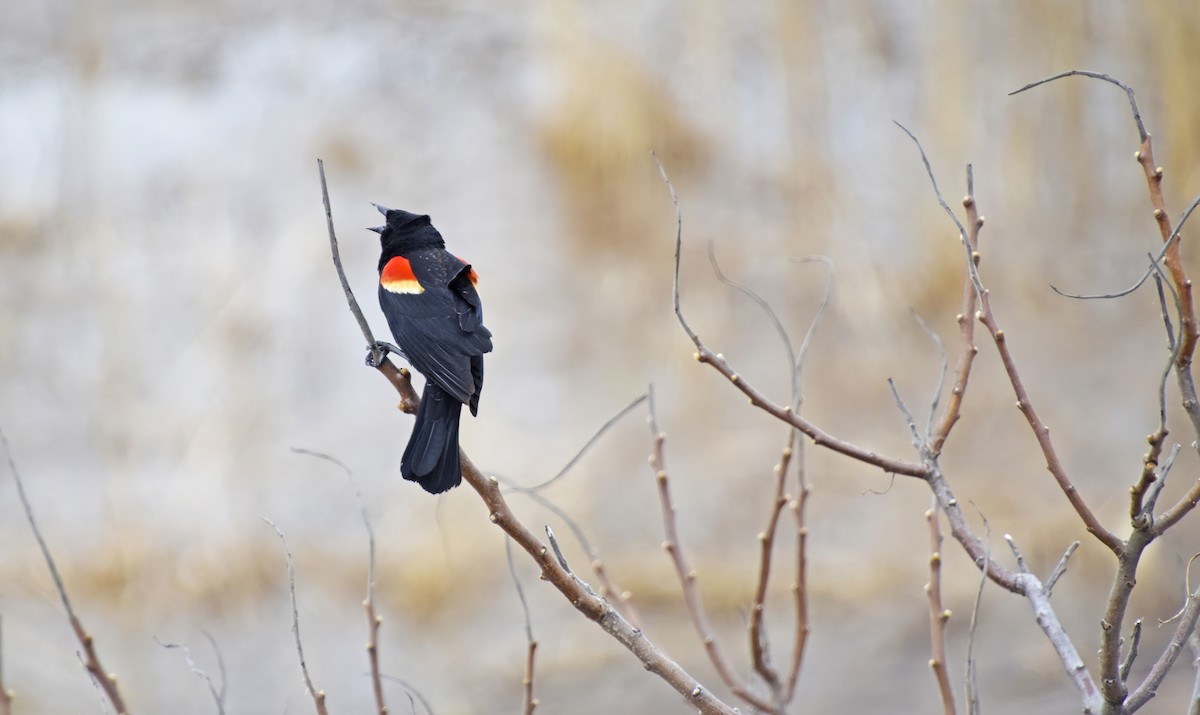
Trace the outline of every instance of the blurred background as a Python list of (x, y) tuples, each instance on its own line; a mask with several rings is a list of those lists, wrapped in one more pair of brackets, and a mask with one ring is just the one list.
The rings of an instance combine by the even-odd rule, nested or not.
[[(819, 254), (836, 263), (836, 294), (811, 343), (804, 412), (835, 434), (894, 456), (916, 459), (885, 381), (890, 376), (923, 422), (942, 356), (912, 316), (916, 313), (955, 351), (963, 253), (897, 120), (921, 137), (947, 199), (957, 208), (970, 162), (985, 225), (981, 273), (1030, 389), (1078, 486), (1104, 521), (1123, 534), (1130, 486), (1157, 418), (1156, 384), (1167, 354), (1156, 297), (1149, 287), (1119, 301), (1069, 302), (1048, 288), (1095, 293), (1131, 284), (1158, 243), (1126, 97), (1108, 84), (1073, 78), (1008, 98), (1022, 84), (1074, 67), (1109, 72), (1136, 87), (1174, 216), (1200, 191), (1200, 6), (1193, 2), (680, 2), (266, 2), (5, 0), (0, 60), (0, 421), (76, 607), (135, 712), (213, 713), (203, 681), (159, 641), (188, 643), (199, 668), (218, 671), (205, 631), (224, 653), (230, 713), (310, 712), (292, 644), (284, 554), (264, 515), (289, 536), (308, 664), (333, 713), (370, 711), (363, 612), (368, 546), (353, 488), (339, 469), (290, 449), (325, 451), (351, 466), (377, 533), (382, 669), (418, 688), (439, 715), (517, 711), (525, 648), (520, 605), (505, 566), (503, 538), (468, 487), (434, 499), (398, 476), (410, 424), (387, 382), (361, 364), (365, 351), (330, 264), (315, 158), (325, 160), (345, 268), (379, 337), (387, 330), (373, 297), (379, 219), (369, 201), (431, 214), (453, 251), (475, 264), (495, 341), (479, 418), (463, 420), (463, 447), (484, 470), (527, 485), (552, 477), (610, 416), (654, 383), (683, 539), (726, 652), (748, 674), (744, 626), (773, 475), (786, 432), (701, 365), (670, 311), (674, 210), (649, 152), (656, 151), (679, 190), (684, 217), (683, 306), (696, 330), (756, 386), (782, 403), (788, 399), (788, 363), (771, 324), (751, 301), (717, 282), (705, 256), (710, 244), (726, 273), (762, 293), (798, 342), (827, 286)], [(809, 449), (812, 634), (794, 712), (933, 712), (940, 707), (928, 665), (926, 486)], [(1046, 472), (990, 344), (983, 338), (965, 409), (941, 461), (960, 499), (987, 517), (997, 553), (1010, 532), (1043, 576), (1073, 539), (1085, 541), (1054, 597), (1062, 620), (1092, 667), (1114, 562), (1088, 538)], [(662, 539), (643, 407), (616, 425), (547, 496), (577, 521), (641, 613), (647, 633), (708, 686), (726, 695), (685, 617)], [(0, 590), (4, 675), (19, 714), (102, 712), (7, 472), (0, 482)], [(545, 713), (685, 712), (679, 697), (517, 560), (539, 642), (536, 690)], [(990, 712), (1065, 713), (1079, 702), (1023, 599), (987, 587), (975, 647), (984, 707)], [(1198, 524), (1185, 522), (1147, 556), (1129, 617), (1155, 624), (1182, 606), (1184, 564), (1200, 543)], [(946, 541), (945, 573), (951, 676), (960, 687), (977, 574), (954, 542)], [(780, 544), (767, 613), (777, 663), (790, 653), (792, 536)], [(1196, 675), (1186, 651), (1147, 712), (1183, 712)], [(1185, 446), (1164, 501), (1182, 492), (1199, 465), (1176, 409), (1174, 436)], [(570, 534), (558, 517), (520, 495), (510, 497), (523, 520)], [(1148, 624), (1135, 679), (1149, 667), (1171, 630)], [(403, 687), (388, 684), (392, 712), (410, 712)], [(566, 536), (566, 556), (583, 572), (590, 559)]]

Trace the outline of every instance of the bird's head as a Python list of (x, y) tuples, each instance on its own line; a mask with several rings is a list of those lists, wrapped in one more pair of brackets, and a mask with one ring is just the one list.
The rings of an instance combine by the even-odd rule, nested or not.
[(444, 242), (439, 232), (433, 227), (429, 216), (416, 214), (399, 209), (391, 209), (375, 203), (371, 204), (384, 216), (386, 221), (384, 225), (368, 228), (380, 235), (381, 253), (381, 265), (391, 258), (422, 247), (444, 247)]

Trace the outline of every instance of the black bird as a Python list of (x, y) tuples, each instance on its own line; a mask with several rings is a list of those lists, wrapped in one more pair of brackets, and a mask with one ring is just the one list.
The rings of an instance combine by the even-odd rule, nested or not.
[(401, 355), (426, 381), (415, 424), (401, 463), (402, 476), (435, 495), (461, 484), (461, 473), (458, 440), (461, 406), (467, 404), (473, 416), (477, 413), (483, 381), (483, 354), (492, 351), (491, 333), (483, 324), (481, 300), (476, 288), (477, 276), (471, 265), (446, 251), (443, 238), (427, 216), (374, 205), (386, 217), (385, 225), (369, 229), (380, 234), (381, 252), (378, 268), (380, 274), (379, 301)]

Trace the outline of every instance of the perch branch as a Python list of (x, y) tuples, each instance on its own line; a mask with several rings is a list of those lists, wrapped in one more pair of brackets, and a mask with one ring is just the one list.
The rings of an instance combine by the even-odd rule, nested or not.
[(400, 409), (407, 414), (415, 414), (418, 400), (414, 400), (409, 396), (417, 393), (403, 388), (412, 379), (407, 369), (397, 368), (379, 347), (351, 289), (342, 264), (334, 227), (328, 190), (325, 177), (323, 160), (317, 159), (332, 259), (349, 307), (357, 322), (367, 343), (369, 355), (367, 364), (376, 368), (393, 386), (401, 396)]

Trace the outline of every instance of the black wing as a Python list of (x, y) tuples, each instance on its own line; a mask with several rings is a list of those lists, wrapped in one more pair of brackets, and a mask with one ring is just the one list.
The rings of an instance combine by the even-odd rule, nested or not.
[(464, 266), (445, 287), (429, 286), (420, 294), (395, 293), (380, 286), (379, 292), (380, 303), (396, 342), (408, 362), (419, 372), (461, 402), (470, 405), (474, 414), (477, 409), (483, 376), (481, 355), (492, 350), (491, 333), (482, 324), (481, 302), (477, 292), (469, 280), (469, 267)]

